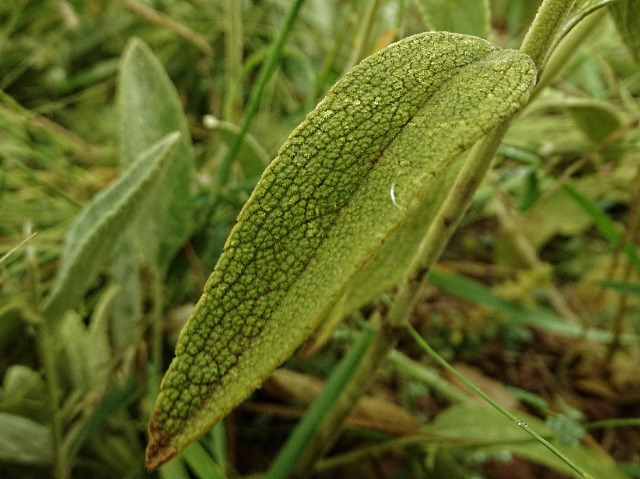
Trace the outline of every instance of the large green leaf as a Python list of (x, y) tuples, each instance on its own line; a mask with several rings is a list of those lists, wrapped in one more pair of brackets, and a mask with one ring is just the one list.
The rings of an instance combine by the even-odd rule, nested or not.
[(433, 30), (453, 32), (477, 36), (483, 38), (488, 38), (489, 34), (490, 14), (489, 4), (488, 0), (416, 0), (428, 27)]
[(191, 233), (193, 204), (191, 187), (194, 173), (194, 164), (189, 131), (178, 95), (166, 72), (148, 47), (141, 40), (133, 39), (128, 44), (123, 55), (119, 78), (120, 136), (120, 147), (121, 163), (126, 167), (143, 151), (166, 135), (174, 131), (181, 132), (181, 139), (177, 146), (175, 155), (167, 167), (167, 173), (153, 200), (154, 212), (139, 219), (133, 230), (136, 237), (136, 246), (147, 254), (147, 259), (164, 268)]
[(618, 0), (608, 5), (609, 10), (615, 22), (617, 28), (622, 38), (638, 64), (640, 64), (640, 30), (637, 25), (640, 25), (640, 2), (637, 0)]
[(107, 189), (97, 195), (84, 207), (67, 234), (61, 256), (61, 263), (53, 286), (43, 305), (43, 313), (49, 320), (57, 321), (66, 310), (74, 306), (87, 290), (98, 271), (104, 264), (116, 243), (121, 239), (124, 231), (142, 212), (164, 176), (180, 134), (172, 133), (139, 155), (139, 158)]
[[(182, 333), (176, 349), (176, 356), (164, 378), (150, 425), (151, 439), (147, 451), (147, 466), (153, 468), (167, 460), (208, 429), (258, 385), (279, 364), (311, 333), (357, 272), (382, 249), (387, 240), (406, 225), (432, 196), (431, 187), (446, 179), (452, 162), (488, 131), (519, 109), (527, 100), (537, 74), (529, 57), (517, 51), (500, 51), (490, 43), (474, 37), (442, 32), (417, 35), (396, 43), (363, 61), (341, 80), (293, 133), (270, 164), (239, 216), (204, 293)], [(410, 256), (418, 245), (405, 244)]]

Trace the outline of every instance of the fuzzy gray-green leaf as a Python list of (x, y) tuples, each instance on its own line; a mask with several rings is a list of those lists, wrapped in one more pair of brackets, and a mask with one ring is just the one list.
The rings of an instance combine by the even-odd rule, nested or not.
[(174, 156), (167, 168), (167, 173), (153, 200), (155, 210), (152, 214), (139, 219), (133, 230), (137, 238), (136, 246), (147, 254), (147, 259), (164, 268), (191, 232), (193, 207), (191, 188), (194, 174), (193, 154), (191, 150), (190, 135), (178, 95), (166, 72), (146, 44), (137, 39), (132, 39), (124, 52), (119, 78), (120, 132), (120, 144), (121, 164), (126, 167), (143, 151), (166, 135), (174, 131), (181, 132), (181, 137)]
[(512, 115), (526, 102), (537, 75), (531, 59), (518, 51), (502, 51), (486, 41), (469, 36), (440, 32), (414, 36), (392, 45), (363, 61), (343, 78), (294, 131), (265, 172), (239, 217), (204, 293), (180, 337), (173, 362), (165, 376), (150, 424), (151, 440), (147, 449), (147, 467), (154, 468), (170, 458), (209, 428), (265, 379), (311, 332), (354, 277), (431, 198), (430, 185), (445, 177), (457, 158), (493, 127)]
[(123, 232), (142, 211), (166, 173), (167, 168), (180, 137), (179, 133), (172, 133), (141, 154), (137, 160), (108, 188), (94, 197), (82, 210), (67, 234), (61, 256), (59, 269), (52, 288), (43, 306), (43, 312), (48, 319), (55, 321), (68, 309), (74, 306), (91, 285), (91, 282), (108, 257), (114, 246), (122, 237)]

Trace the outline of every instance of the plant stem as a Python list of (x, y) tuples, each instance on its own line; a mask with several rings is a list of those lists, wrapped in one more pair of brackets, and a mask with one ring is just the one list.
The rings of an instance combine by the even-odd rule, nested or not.
[[(243, 2), (235, 0), (225, 0), (224, 4), (225, 16), (227, 18), (225, 36), (225, 56), (226, 78), (229, 78), (229, 85), (240, 83), (240, 75), (242, 66), (243, 48), (242, 40), (243, 36), (242, 21), (242, 8)], [(228, 97), (225, 101), (225, 108), (222, 115), (222, 119), (228, 121), (235, 122), (240, 111), (239, 98), (237, 93), (240, 89), (236, 85), (236, 88), (229, 88), (227, 92)]]
[(230, 168), (232, 163), (241, 149), (245, 136), (260, 104), (266, 84), (271, 77), (281, 57), (282, 51), (287, 38), (292, 29), (300, 9), (305, 0), (294, 0), (291, 5), (284, 23), (280, 31), (267, 62), (260, 71), (255, 87), (252, 92), (239, 132), (232, 146), (227, 152), (223, 158), (218, 169), (217, 182), (217, 192), (221, 191), (228, 181), (230, 174)]
[(412, 264), (410, 281), (419, 281), (423, 286), (426, 281), (431, 265), (434, 264), (455, 229), (461, 220), (475, 193), (492, 163), (495, 154), (512, 121), (506, 120), (487, 134), (482, 140), (473, 147), (469, 157), (462, 167), (455, 181), (451, 191), (440, 208), (421, 244)]
[(208, 56), (214, 55), (214, 50), (205, 38), (185, 25), (175, 20), (169, 16), (155, 10), (140, 3), (136, 0), (124, 0), (124, 4), (143, 19), (154, 25), (167, 29), (197, 47), (203, 53)]
[(569, 60), (576, 52), (581, 45), (584, 45), (587, 38), (592, 35), (598, 25), (606, 16), (606, 9), (600, 9), (600, 10), (588, 16), (572, 29), (555, 47), (553, 51), (549, 56), (547, 61), (542, 71), (538, 76), (539, 80), (531, 96), (530, 102), (547, 86), (558, 76), (567, 65)]
[(574, 4), (574, 0), (543, 0), (543, 1), (522, 43), (520, 50), (531, 57), (539, 71), (542, 71), (549, 53), (554, 43), (556, 37), (567, 15)]
[(34, 237), (37, 233), (38, 232), (34, 232), (28, 235), (28, 236), (15, 246), (10, 249), (4, 254), (0, 257), (0, 264), (6, 260)]
[(370, 42), (371, 33), (376, 16), (381, 4), (380, 0), (375, 0), (371, 2), (367, 2), (367, 9), (360, 27), (355, 47), (352, 52), (349, 62), (346, 67), (345, 72), (350, 70), (352, 68), (366, 56), (365, 52)]
[(585, 425), (585, 429), (590, 430), (617, 427), (640, 427), (640, 418), (614, 418), (593, 422)]
[[(350, 24), (349, 19), (343, 21), (343, 23), (335, 36), (332, 48), (329, 51), (325, 57), (321, 69), (316, 78), (313, 94), (311, 98), (311, 103), (315, 105), (321, 98), (328, 82), (327, 80), (335, 67), (335, 63), (341, 48), (345, 43), (345, 38), (349, 30)], [(349, 17), (353, 13), (350, 8), (348, 12)]]
[(164, 303), (163, 298), (163, 294), (162, 275), (153, 268), (151, 282), (152, 280), (152, 298), (153, 304), (151, 314), (151, 362), (154, 373), (158, 378), (162, 376), (163, 366), (163, 307)]
[(527, 424), (520, 420), (472, 383), (457, 371), (428, 344), (412, 326), (407, 323), (406, 327), (409, 333), (417, 344), (421, 346), (435, 361), (471, 389), (494, 408), (504, 415), (542, 444), (583, 478), (587, 479), (592, 477), (575, 464), (566, 456), (539, 434), (528, 426)]
[[(54, 464), (54, 478), (59, 479), (66, 479), (68, 475), (63, 438), (63, 427), (60, 415), (60, 408), (61, 396), (56, 367), (55, 339), (53, 322), (45, 315), (40, 314), (37, 335), (37, 344), (43, 368), (43, 372), (49, 401), (49, 412)], [(33, 244), (28, 244), (25, 252), (27, 268), (29, 275), (31, 290), (31, 299), (34, 304), (41, 304), (40, 278), (36, 254), (36, 250)], [(25, 234), (27, 240), (32, 238), (35, 233), (31, 234), (31, 223), (26, 223), (25, 228)]]
[(421, 382), (437, 395), (452, 403), (467, 403), (471, 402), (470, 397), (441, 376), (435, 368), (428, 368), (421, 364), (411, 359), (399, 351), (394, 349), (389, 353), (388, 357), (389, 363), (393, 366), (394, 370), (398, 371), (401, 375), (409, 377)]
[(44, 316), (38, 332), (38, 346), (43, 366), (45, 380), (49, 402), (49, 409), (53, 452), (54, 456), (54, 477), (57, 479), (66, 479), (68, 475), (64, 450), (63, 445), (63, 439), (62, 422), (60, 416), (60, 390), (56, 368), (55, 359), (55, 340), (50, 321)]

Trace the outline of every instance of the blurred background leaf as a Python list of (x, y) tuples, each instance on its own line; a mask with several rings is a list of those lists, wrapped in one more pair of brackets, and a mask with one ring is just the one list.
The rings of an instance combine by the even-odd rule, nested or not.
[[(63, 392), (61, 408), (65, 451), (73, 477), (141, 478), (148, 406), (158, 379), (149, 368), (153, 324), (160, 326), (161, 352), (168, 358), (206, 278), (221, 253), (226, 237), (265, 163), (275, 156), (286, 137), (349, 67), (371, 1), (307, 0), (262, 98), (242, 152), (221, 195), (214, 194), (217, 172), (290, 2), (283, 0), (238, 1), (218, 0), (17, 0), (0, 2), (0, 258), (34, 233), (38, 233), (0, 262), (0, 412), (28, 425), (22, 440), (32, 456), (28, 464), (0, 459), (0, 478), (40, 479), (54, 475), (45, 432), (52, 417), (36, 337), (40, 321), (34, 309), (55, 278), (65, 234), (84, 206), (121, 176), (119, 82), (122, 55), (133, 37), (146, 44), (165, 80), (150, 79), (167, 100), (156, 106), (180, 115), (166, 121), (182, 132), (192, 160), (189, 213), (171, 217), (177, 230), (168, 232), (163, 254), (142, 256), (136, 242), (118, 243), (113, 258), (96, 258), (103, 266), (73, 309), (63, 317), (64, 327), (55, 336)], [(561, 70), (513, 125), (496, 158), (495, 176), (478, 191), (471, 209), (443, 255), (438, 278), (425, 290), (411, 322), (442, 354), (481, 373), (497, 383), (525, 390), (546, 403), (547, 411), (528, 409), (540, 419), (567, 401), (585, 416), (579, 423), (640, 416), (637, 385), (640, 300), (637, 296), (638, 273), (629, 260), (638, 247), (633, 225), (637, 188), (640, 80), (637, 50), (637, 1), (578, 0), (572, 18), (605, 4), (612, 15), (590, 15), (571, 32), (588, 25), (588, 34), (560, 61)], [(369, 428), (348, 428), (335, 450), (336, 466), (321, 473), (333, 477), (372, 477), (384, 470), (387, 477), (434, 477), (429, 463), (449, 478), (454, 470), (489, 478), (550, 475), (542, 466), (501, 454), (502, 445), (477, 456), (457, 443), (433, 453), (403, 437), (390, 439)], [(273, 399), (260, 390), (217, 431), (160, 475), (170, 478), (203, 475), (201, 467), (215, 461), (231, 477), (265, 472), (292, 428), (291, 407), (299, 416), (301, 405), (293, 399)], [(398, 404), (419, 421), (428, 422), (445, 412), (462, 393), (404, 340), (398, 348), (433, 382), (417, 381), (392, 361), (371, 393)], [(481, 1), (450, 22), (478, 28), (500, 47), (518, 48), (541, 0), (490, 0), (486, 26), (470, 13)], [(433, 27), (416, 0), (381, 0), (372, 20), (363, 56), (398, 39)], [(588, 431), (587, 442), (613, 456), (631, 477), (639, 477), (637, 427), (611, 427)], [(352, 319), (327, 336), (326, 345), (305, 361), (293, 356), (286, 367), (324, 379), (342, 357), (356, 328)], [(548, 287), (555, 287), (579, 321), (570, 324), (548, 301)], [(502, 219), (503, 193), (515, 204), (516, 233), (506, 230)], [(518, 250), (524, 238), (543, 268), (530, 268)], [(385, 307), (393, 297), (392, 289), (361, 311)], [(621, 347), (611, 348), (616, 323), (622, 324)], [(219, 127), (210, 129), (208, 117), (219, 119)], [(512, 452), (531, 447), (511, 443)], [(228, 445), (226, 454), (213, 444)]]

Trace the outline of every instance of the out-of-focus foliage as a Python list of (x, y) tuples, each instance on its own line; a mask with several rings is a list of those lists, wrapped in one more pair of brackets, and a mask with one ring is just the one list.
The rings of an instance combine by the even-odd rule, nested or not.
[[(148, 416), (177, 337), (222, 249), (227, 235), (266, 162), (274, 156), (291, 131), (351, 66), (353, 51), (361, 47), (364, 57), (398, 39), (437, 27), (416, 1), (380, 0), (365, 41), (359, 38), (371, 1), (306, 0), (273, 75), (268, 81), (238, 159), (229, 166), (228, 183), (216, 188), (223, 157), (235, 138), (250, 95), (291, 2), (287, 1), (123, 0), (17, 0), (0, 2), (0, 478), (83, 477), (145, 477), (143, 466)], [(586, 442), (565, 446), (587, 462), (591, 443), (615, 458), (600, 461), (610, 474), (638, 477), (637, 451), (640, 438), (631, 420), (640, 415), (637, 375), (640, 301), (638, 294), (637, 239), (640, 226), (639, 168), (640, 78), (637, 61), (637, 2), (618, 0), (570, 54), (561, 71), (513, 123), (499, 151), (494, 170), (478, 192), (462, 227), (452, 240), (411, 321), (447, 358), (471, 364), (484, 388), (555, 426), (546, 432), (557, 439)], [(402, 341), (374, 391), (386, 401), (400, 402), (419, 424), (435, 417), (426, 434), (413, 440), (382, 435), (366, 421), (367, 433), (349, 428), (335, 450), (336, 462), (320, 462), (332, 477), (354, 476), (355, 471), (389, 470), (389, 476), (432, 477), (434, 473), (495, 476), (505, 449), (532, 461), (557, 467), (535, 448), (520, 442), (513, 431), (474, 408), (466, 417), (488, 422), (479, 439), (477, 429), (460, 427), (466, 394), (422, 359), (410, 343)], [(109, 225), (106, 244), (127, 235), (126, 223), (107, 218), (122, 197), (101, 208), (94, 207), (127, 182), (126, 163), (174, 129), (182, 132), (189, 170), (180, 181), (163, 183), (186, 217), (169, 216), (180, 228), (169, 227), (166, 214), (148, 207), (139, 211), (160, 235), (145, 246), (156, 254), (141, 254), (140, 240), (119, 241), (86, 257), (65, 249), (65, 238), (78, 218), (93, 211), (97, 216), (85, 226)], [(276, 405), (267, 386), (229, 424), (233, 435), (216, 428), (157, 473), (161, 477), (232, 477), (266, 470), (290, 426), (307, 400), (288, 393)], [(169, 130), (155, 129), (148, 144), (135, 140), (133, 104), (118, 101), (124, 52), (134, 37), (149, 46), (137, 52), (152, 63), (153, 79), (134, 72), (134, 97), (164, 88), (171, 111), (181, 113)], [(541, 1), (491, 0), (487, 38), (500, 47), (517, 48)], [(353, 341), (358, 319), (338, 328), (321, 351), (307, 361), (293, 357), (287, 365), (307, 375), (325, 377)], [(70, 257), (78, 261), (71, 284), (78, 296), (54, 322), (44, 323), (40, 309)], [(130, 157), (122, 159), (121, 145), (134, 140)], [(564, 403), (583, 415), (565, 420)], [(511, 393), (505, 386), (527, 389), (529, 395)], [(374, 306), (383, 310), (389, 298), (384, 295)], [(360, 462), (345, 454), (357, 446)], [(576, 11), (598, 2), (576, 2)], [(621, 420), (626, 426), (613, 428), (609, 419)], [(485, 432), (502, 441), (487, 444)], [(408, 443), (401, 458), (392, 452)]]

